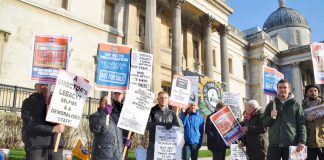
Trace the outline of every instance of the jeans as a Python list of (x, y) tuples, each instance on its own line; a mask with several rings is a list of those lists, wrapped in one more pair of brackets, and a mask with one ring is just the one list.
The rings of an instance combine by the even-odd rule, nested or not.
[(191, 155), (191, 160), (197, 160), (198, 158), (198, 152), (200, 148), (201, 145), (199, 144), (185, 144), (183, 148), (183, 152), (182, 155), (183, 160), (189, 160), (189, 159)]
[(282, 160), (288, 160), (289, 156), (289, 147), (268, 147), (267, 160), (281, 160), (282, 157)]
[(321, 148), (306, 148), (308, 149), (307, 152), (308, 152), (307, 155), (307, 160), (317, 160), (317, 156), (319, 159), (320, 160), (324, 160), (324, 149), (323, 147)]
[(27, 148), (26, 151), (26, 160), (62, 160), (63, 158), (63, 149), (61, 148), (59, 148), (57, 152), (53, 152), (55, 151), (52, 149), (45, 148), (35, 149), (31, 149)]

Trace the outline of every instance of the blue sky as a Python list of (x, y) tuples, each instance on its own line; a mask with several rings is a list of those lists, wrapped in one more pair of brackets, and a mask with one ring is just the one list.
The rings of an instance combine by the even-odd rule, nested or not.
[[(230, 6), (234, 9), (234, 13), (229, 17), (229, 22), (240, 30), (244, 30), (256, 26), (262, 28), (263, 24), (268, 16), (277, 9), (279, 5), (277, 0), (227, 0)], [(307, 19), (311, 29), (312, 35), (311, 41), (313, 42), (324, 41), (324, 0), (285, 0), (286, 7), (292, 8), (297, 10), (303, 14)]]

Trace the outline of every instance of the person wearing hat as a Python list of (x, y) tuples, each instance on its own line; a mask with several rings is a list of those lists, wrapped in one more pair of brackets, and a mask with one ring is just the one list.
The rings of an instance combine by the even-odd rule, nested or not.
[[(305, 98), (303, 101), (302, 106), (304, 110), (305, 114), (306, 123), (307, 131), (307, 140), (306, 144), (308, 147), (307, 160), (316, 160), (318, 156), (319, 160), (323, 160), (324, 158), (324, 125), (324, 118), (323, 114), (324, 108), (324, 103), (323, 98), (319, 96), (319, 88), (312, 84), (308, 84), (310, 85), (305, 86)], [(322, 105), (321, 107), (318, 105)]]

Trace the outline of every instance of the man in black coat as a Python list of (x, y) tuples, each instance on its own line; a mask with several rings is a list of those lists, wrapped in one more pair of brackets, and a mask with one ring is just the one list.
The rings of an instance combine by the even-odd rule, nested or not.
[(45, 121), (46, 117), (47, 109), (47, 94), (48, 88), (47, 84), (35, 84), (35, 88), (36, 92), (31, 95), (26, 99), (23, 102), (22, 108), (22, 112), (21, 116), (23, 121), (22, 136), (23, 141), (25, 145), (26, 157), (27, 160), (63, 160), (63, 154), (62, 156), (64, 141), (62, 137), (59, 144), (59, 148), (57, 152), (54, 152), (54, 146), (56, 139), (56, 133), (63, 133), (65, 125), (60, 124), (56, 124)]

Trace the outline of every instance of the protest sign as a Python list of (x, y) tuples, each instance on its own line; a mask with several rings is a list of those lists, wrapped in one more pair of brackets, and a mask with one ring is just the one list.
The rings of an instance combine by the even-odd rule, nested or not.
[(154, 160), (177, 160), (181, 159), (182, 143), (181, 144), (183, 137), (183, 131), (181, 131), (180, 127), (172, 127), (171, 129), (167, 130), (166, 130), (164, 126), (156, 126), (155, 142), (154, 151)]
[(305, 146), (303, 150), (299, 152), (297, 152), (297, 146), (289, 146), (289, 160), (305, 160), (307, 157), (307, 146)]
[(199, 90), (199, 104), (200, 110), (203, 114), (208, 115), (215, 111), (216, 105), (221, 98), (222, 100), (223, 87), (224, 87), (223, 83), (217, 82), (213, 80), (206, 76), (202, 77), (200, 77)]
[(197, 76), (183, 76), (186, 78), (190, 80), (191, 80), (191, 88), (189, 100), (189, 103), (194, 103), (198, 104), (198, 89), (199, 77)]
[(129, 79), (130, 65), (130, 56), (131, 48), (127, 46), (107, 43), (100, 43), (98, 46), (98, 55), (97, 57), (98, 61), (96, 73), (96, 89), (98, 90), (109, 91), (116, 91), (123, 92), (128, 89), (127, 88)]
[(235, 118), (239, 118), (240, 116), (240, 110), (239, 106), (240, 102), (240, 95), (239, 93), (225, 92), (223, 94), (223, 102), (228, 106), (229, 106), (235, 117)]
[(50, 106), (47, 113), (46, 121), (57, 123), (64, 124), (71, 127), (77, 128), (81, 119), (83, 110), (84, 104), (89, 94), (91, 87), (87, 80), (83, 78), (72, 73), (67, 72), (60, 69), (55, 87), (54, 92), (51, 99)]
[(228, 145), (239, 139), (244, 133), (241, 129), (241, 127), (237, 120), (235, 118), (232, 112), (229, 107), (225, 107), (215, 113), (211, 116), (210, 117), (211, 121), (214, 125), (219, 133), (223, 139), (226, 145)]
[(312, 55), (312, 59), (314, 71), (314, 75), (315, 83), (318, 84), (324, 84), (324, 43), (313, 43), (309, 45), (311, 46), (310, 47)]
[(133, 51), (131, 57), (131, 63), (130, 80), (130, 84), (134, 84), (143, 88), (150, 90), (151, 86), (152, 71), (153, 59), (153, 55), (151, 54), (137, 51)]
[(146, 127), (146, 126), (152, 105), (153, 107), (154, 93), (150, 92), (145, 89), (140, 87), (133, 84), (130, 84), (129, 90), (127, 92), (126, 96), (117, 126), (120, 128), (141, 134), (143, 135)]
[(32, 60), (31, 79), (37, 83), (42, 83), (55, 84), (58, 75), (59, 69), (67, 69), (68, 63), (69, 53), (71, 40), (71, 36), (60, 36), (40, 35), (33, 35), (32, 54)]
[(280, 72), (273, 68), (269, 67), (263, 66), (263, 81), (262, 86), (264, 94), (276, 96), (274, 95), (277, 95), (277, 84), (279, 80), (284, 79), (284, 75)]
[(173, 79), (172, 86), (171, 94), (170, 99), (170, 105), (174, 106), (175, 107), (184, 108), (188, 105), (191, 88), (191, 82), (188, 78), (187, 80), (185, 77), (176, 76), (176, 74)]
[[(243, 150), (239, 148), (238, 144), (231, 144), (230, 147), (231, 158), (234, 160), (247, 160), (247, 158)], [(246, 148), (247, 147), (242, 148), (245, 150)]]

